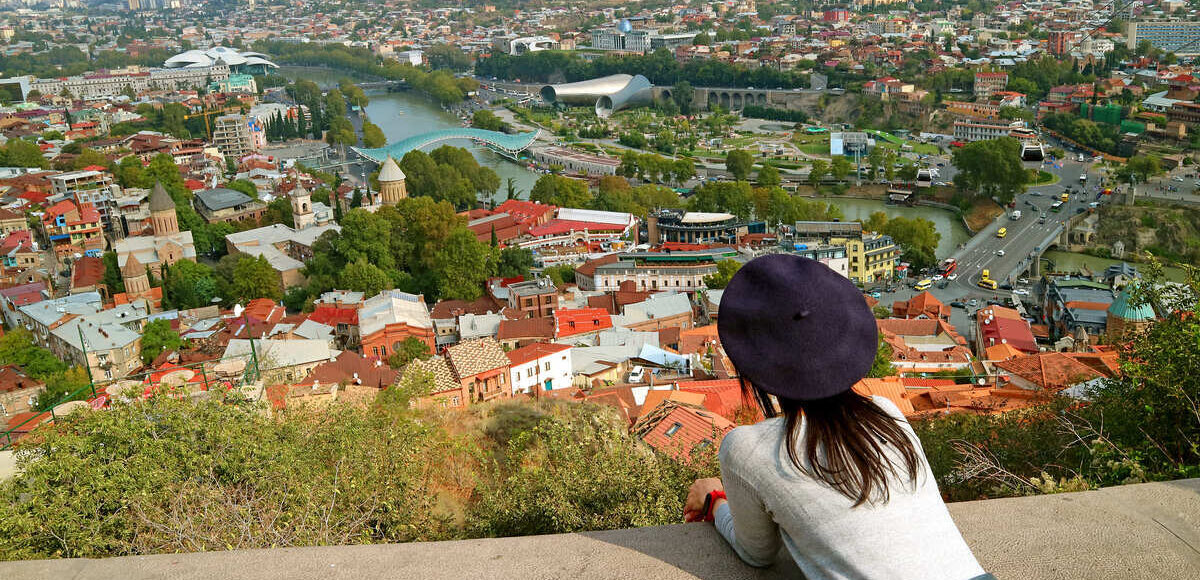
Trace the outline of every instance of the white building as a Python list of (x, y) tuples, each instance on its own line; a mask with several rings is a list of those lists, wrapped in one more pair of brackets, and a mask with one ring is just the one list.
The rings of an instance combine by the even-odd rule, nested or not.
[(570, 345), (550, 343), (535, 343), (505, 353), (510, 361), (510, 382), (513, 394), (521, 393), (530, 394), (536, 390), (547, 391), (572, 387), (572, 366), (571, 353), (572, 349)]

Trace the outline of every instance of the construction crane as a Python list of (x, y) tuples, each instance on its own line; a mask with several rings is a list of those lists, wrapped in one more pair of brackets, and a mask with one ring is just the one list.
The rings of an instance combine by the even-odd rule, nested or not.
[(183, 116), (184, 120), (195, 118), (203, 118), (205, 123), (206, 139), (211, 139), (212, 135), (212, 132), (209, 121), (209, 117), (213, 115), (229, 113), (230, 112), (241, 112), (241, 107), (225, 107), (227, 108), (207, 110), (197, 113), (188, 114)]

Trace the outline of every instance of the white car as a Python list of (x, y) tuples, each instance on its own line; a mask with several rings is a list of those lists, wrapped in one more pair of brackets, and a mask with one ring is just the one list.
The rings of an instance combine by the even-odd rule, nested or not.
[(997, 256), (1003, 256), (1005, 255), (1005, 251), (1003, 250), (997, 250), (996, 253)]
[(943, 279), (943, 275), (939, 274), (936, 274), (931, 277), (931, 280), (936, 281), (934, 282), (939, 281)]
[(958, 274), (951, 274), (947, 276), (946, 275), (946, 279), (950, 281), (954, 281), (958, 278)]
[(1015, 295), (1022, 295), (1022, 296), (1031, 294), (1030, 293), (1030, 291), (1026, 289), (1015, 289), (1011, 292)]

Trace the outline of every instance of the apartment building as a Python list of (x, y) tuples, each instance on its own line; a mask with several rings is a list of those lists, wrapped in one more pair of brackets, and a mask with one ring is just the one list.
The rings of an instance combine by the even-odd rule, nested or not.
[(620, 289), (621, 282), (634, 281), (636, 291), (673, 290), (689, 293), (704, 287), (703, 278), (717, 272), (717, 261), (737, 256), (737, 251), (731, 248), (716, 249), (664, 252), (637, 252), (620, 255), (614, 260), (586, 269), (582, 279), (577, 273), (576, 282), (581, 290), (600, 291), (614, 291)]
[(238, 159), (256, 151), (246, 116), (238, 114), (231, 114), (218, 117), (214, 120), (212, 142), (226, 158)]
[(1153, 47), (1166, 52), (1173, 52), (1178, 56), (1193, 56), (1200, 55), (1200, 20), (1154, 20), (1138, 21), (1127, 22), (1126, 29), (1127, 47), (1134, 50), (1141, 42), (1149, 42)]

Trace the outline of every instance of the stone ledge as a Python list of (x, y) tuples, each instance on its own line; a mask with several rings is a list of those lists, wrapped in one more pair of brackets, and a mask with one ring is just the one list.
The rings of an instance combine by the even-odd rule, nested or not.
[[(0, 563), (0, 577), (26, 580), (68, 578), (79, 580), (138, 579), (242, 579), (267, 580), (400, 578), (462, 580), (600, 579), (711, 580), (798, 578), (797, 567), (783, 556), (773, 568), (757, 569), (743, 565), (709, 524), (682, 524), (670, 526), (545, 536), (425, 543), (295, 548), (113, 558), (29, 561)], [(1003, 580), (1200, 579), (1200, 479), (1117, 487), (1088, 492), (950, 504), (950, 511), (984, 567)]]

